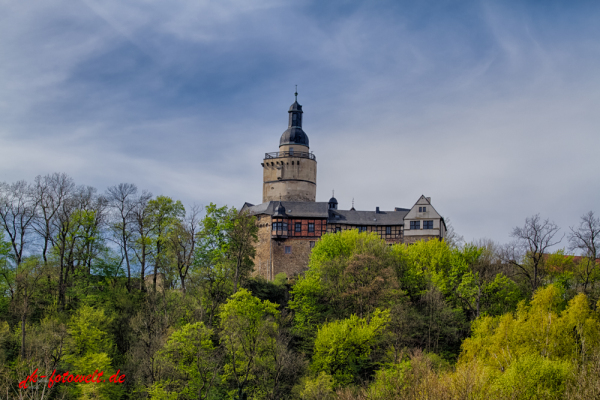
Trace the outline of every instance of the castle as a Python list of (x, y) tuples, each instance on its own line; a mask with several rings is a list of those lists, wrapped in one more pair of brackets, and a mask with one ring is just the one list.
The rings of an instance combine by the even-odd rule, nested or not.
[(290, 277), (307, 270), (311, 250), (322, 235), (348, 229), (357, 229), (362, 232), (375, 232), (388, 243), (413, 243), (418, 240), (441, 239), (445, 237), (446, 229), (444, 220), (431, 204), (431, 198), (422, 195), (411, 208), (396, 208), (391, 211), (384, 211), (377, 208), (373, 211), (339, 210), (337, 201), (334, 196), (327, 202), (316, 202), (317, 172), (317, 161), (315, 155), (309, 151), (309, 138), (302, 128), (303, 111), (296, 99), (289, 109), (288, 129), (281, 135), (278, 152), (266, 153), (262, 163), (263, 173), (263, 203), (255, 205), (246, 202), (240, 211), (255, 214), (259, 228), (255, 260), (255, 274), (272, 281), (277, 274), (282, 272)]

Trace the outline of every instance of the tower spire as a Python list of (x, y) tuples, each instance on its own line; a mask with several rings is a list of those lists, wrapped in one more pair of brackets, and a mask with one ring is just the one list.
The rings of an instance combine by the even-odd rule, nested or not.
[(297, 103), (297, 96), (298, 94), (297, 89), (297, 85), (295, 85), (295, 89), (296, 87), (295, 92), (295, 100)]

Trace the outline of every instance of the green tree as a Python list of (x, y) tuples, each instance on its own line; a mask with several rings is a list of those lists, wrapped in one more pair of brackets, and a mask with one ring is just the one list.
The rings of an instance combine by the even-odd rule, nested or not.
[(219, 207), (212, 203), (206, 207), (206, 214), (200, 223), (200, 230), (194, 258), (194, 278), (201, 288), (203, 302), (208, 314), (207, 320), (210, 327), (219, 307), (232, 294), (236, 292), (238, 285), (247, 279), (253, 267), (253, 258), (255, 253), (254, 244), (257, 239), (257, 227), (254, 221), (254, 217), (246, 213), (238, 213), (235, 208)]
[[(112, 352), (112, 344), (109, 329), (111, 318), (105, 315), (104, 309), (82, 306), (71, 318), (67, 324), (67, 330), (68, 336), (66, 340), (64, 361), (68, 370), (74, 374), (86, 375), (91, 374), (96, 370), (104, 372), (104, 377), (108, 377), (116, 371), (112, 366), (112, 360), (109, 354)], [(78, 394), (82, 399), (118, 399), (122, 394), (122, 386), (107, 383), (94, 385), (81, 383), (73, 385), (73, 392)]]
[(361, 375), (372, 367), (369, 362), (370, 353), (376, 345), (390, 318), (389, 310), (384, 311), (376, 310), (369, 319), (353, 315), (349, 318), (328, 323), (319, 329), (317, 334), (311, 368), (316, 374), (322, 371), (332, 376), (335, 384), (345, 386), (355, 381), (357, 377), (367, 378)]
[(159, 271), (167, 272), (166, 269), (168, 263), (166, 251), (169, 233), (174, 229), (176, 225), (185, 215), (185, 209), (180, 201), (174, 201), (170, 198), (166, 196), (157, 196), (156, 198), (148, 201), (147, 208), (147, 216), (150, 223), (154, 244), (154, 263), (153, 290), (156, 291), (157, 287), (157, 279)]
[(230, 396), (241, 399), (244, 393), (251, 397), (261, 390), (256, 379), (261, 370), (271, 367), (273, 372), (275, 365), (273, 358), (277, 345), (277, 337), (279, 312), (276, 304), (266, 301), (262, 301), (252, 295), (247, 290), (242, 288), (235, 294), (221, 307), (220, 316), (220, 340), (226, 352), (226, 362), (224, 366), (223, 379), (231, 384), (235, 390), (229, 392)]
[(178, 393), (181, 399), (207, 399), (216, 380), (221, 364), (212, 340), (213, 330), (206, 328), (202, 322), (187, 324), (178, 330), (172, 333), (161, 353), (163, 360), (174, 365), (175, 370), (180, 374), (179, 379), (175, 381), (159, 382), (155, 383), (150, 391), (153, 399), (166, 397), (169, 392), (166, 387), (170, 386)]
[(295, 311), (295, 327), (298, 333), (306, 338), (312, 337), (316, 332), (317, 327), (327, 319), (348, 317), (353, 314), (364, 316), (369, 315), (378, 307), (388, 307), (401, 299), (401, 293), (396, 275), (393, 255), (388, 245), (375, 233), (360, 233), (356, 230), (348, 230), (338, 233), (324, 235), (314, 248), (311, 255), (308, 271), (300, 277), (292, 289), (292, 300), (289, 307)]

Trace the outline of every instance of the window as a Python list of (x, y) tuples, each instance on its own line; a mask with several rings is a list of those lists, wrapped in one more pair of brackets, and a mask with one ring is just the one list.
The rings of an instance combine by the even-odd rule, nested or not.
[(314, 232), (315, 230), (315, 224), (313, 223), (308, 223), (308, 232)]
[(309, 242), (311, 250), (313, 248), (314, 248), (316, 242), (315, 241), (311, 241)]
[(410, 228), (411, 230), (416, 229), (420, 229), (420, 221), (410, 221)]
[(335, 230), (336, 234), (338, 232), (341, 232), (341, 227), (336, 227)]
[(285, 246), (285, 254), (290, 254), (292, 253), (291, 248), (291, 246)]
[[(289, 150), (290, 156), (293, 156), (294, 152), (294, 148), (292, 147), (290, 147)], [(292, 164), (293, 166), (293, 161)]]
[(419, 207), (419, 212), (422, 212), (422, 207)]
[(388, 226), (386, 228), (386, 235), (391, 235), (391, 228), (392, 227)]
[(433, 229), (433, 222), (432, 220), (430, 221), (423, 221), (423, 229)]
[(367, 227), (361, 226), (358, 227), (359, 232), (365, 232), (367, 231)]
[(279, 222), (275, 222), (271, 225), (273, 226), (273, 230), (282, 231), (287, 231), (287, 223)]
[(295, 232), (301, 232), (301, 224), (300, 222), (296, 222), (295, 225)]

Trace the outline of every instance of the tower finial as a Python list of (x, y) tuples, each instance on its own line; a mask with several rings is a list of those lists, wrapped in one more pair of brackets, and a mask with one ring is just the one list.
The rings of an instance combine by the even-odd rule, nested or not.
[(297, 89), (297, 85), (295, 85), (296, 90), (295, 91), (295, 101), (297, 101), (297, 96), (298, 94)]
[(336, 197), (334, 195), (334, 190), (332, 190), (332, 197)]

